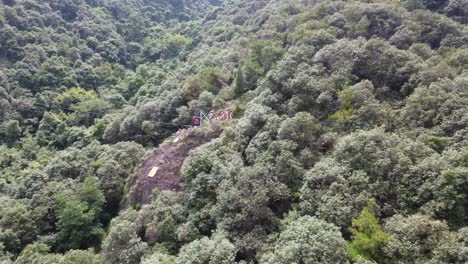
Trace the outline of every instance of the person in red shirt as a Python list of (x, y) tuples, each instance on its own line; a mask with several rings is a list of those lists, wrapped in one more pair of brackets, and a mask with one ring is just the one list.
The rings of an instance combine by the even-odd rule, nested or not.
[(192, 126), (193, 126), (195, 127), (200, 126), (200, 117), (198, 116), (193, 116), (192, 119)]

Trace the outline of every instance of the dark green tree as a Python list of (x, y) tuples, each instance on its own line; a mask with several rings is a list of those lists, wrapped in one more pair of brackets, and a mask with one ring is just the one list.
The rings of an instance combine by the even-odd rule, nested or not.
[(78, 186), (76, 191), (72, 194), (61, 193), (56, 195), (55, 198), (59, 204), (59, 209), (57, 213), (58, 222), (57, 227), (59, 231), (59, 235), (57, 247), (63, 250), (72, 249), (81, 249), (99, 245), (104, 235), (104, 231), (100, 222), (100, 216), (105, 200), (97, 178), (89, 177), (85, 181)]

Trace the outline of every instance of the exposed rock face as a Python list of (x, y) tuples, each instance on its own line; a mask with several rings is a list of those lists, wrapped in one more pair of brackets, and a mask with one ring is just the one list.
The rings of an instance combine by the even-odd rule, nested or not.
[[(191, 150), (204, 144), (219, 136), (222, 132), (220, 128), (216, 127), (210, 132), (204, 132), (197, 129), (185, 131), (186, 135), (182, 135), (181, 139), (177, 143), (172, 142), (164, 144), (157, 148), (151, 156), (147, 160), (142, 163), (138, 169), (137, 175), (129, 184), (129, 194), (126, 206), (147, 204), (151, 202), (152, 194), (155, 189), (159, 191), (169, 190), (176, 191), (180, 191), (180, 170), (184, 161), (188, 156)], [(157, 167), (156, 174), (153, 176), (155, 169)]]

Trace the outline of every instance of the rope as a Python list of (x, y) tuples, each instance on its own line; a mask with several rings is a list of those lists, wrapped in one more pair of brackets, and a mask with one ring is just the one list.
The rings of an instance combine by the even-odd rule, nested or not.
[[(78, 110), (62, 106), (60, 107), (54, 106), (38, 103), (34, 103), (33, 106), (42, 106), (47, 108), (50, 110), (66, 110), (74, 112)], [(158, 115), (162, 116), (175, 117), (180, 117), (180, 115), (170, 114), (159, 113)], [(197, 110), (186, 110), (190, 113), (196, 113), (197, 115), (201, 112)], [(87, 111), (87, 113), (93, 113), (97, 114), (101, 112), (89, 111)], [(177, 110), (177, 108), (166, 108), (164, 109), (173, 110)]]
[[(73, 112), (77, 111), (78, 110), (74, 109), (67, 107), (63, 107), (65, 106), (58, 107), (54, 105), (49, 105), (38, 103), (33, 103), (33, 106), (41, 106), (45, 107), (49, 110), (47, 111), (67, 110)], [(172, 122), (165, 122), (157, 121), (154, 123), (156, 123), (169, 126), (180, 127), (185, 127), (189, 128), (193, 126), (190, 125)], [(195, 113), (197, 114), (194, 116), (198, 116), (209, 121), (211, 121), (208, 117), (206, 113), (204, 111), (192, 110), (188, 110), (189, 113)], [(158, 116), (173, 117), (180, 117), (180, 115), (158, 113)], [(101, 114), (101, 112), (92, 111), (88, 111), (85, 113), (89, 116), (91, 114)], [(167, 109), (171, 109), (176, 110), (176, 108), (165, 108)]]

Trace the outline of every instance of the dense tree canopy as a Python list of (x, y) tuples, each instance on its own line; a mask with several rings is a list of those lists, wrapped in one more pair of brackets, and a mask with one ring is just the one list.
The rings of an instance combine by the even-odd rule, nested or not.
[[(296, 0), (1, 0), (0, 9), (0, 263), (374, 263), (466, 263), (468, 259), (468, 4), (462, 0), (331, 0), (300, 1)], [(150, 204), (128, 205), (129, 190), (144, 158), (201, 110), (229, 108), (234, 109), (235, 119), (221, 124), (222, 136), (191, 151), (180, 170), (180, 191), (153, 191)]]

